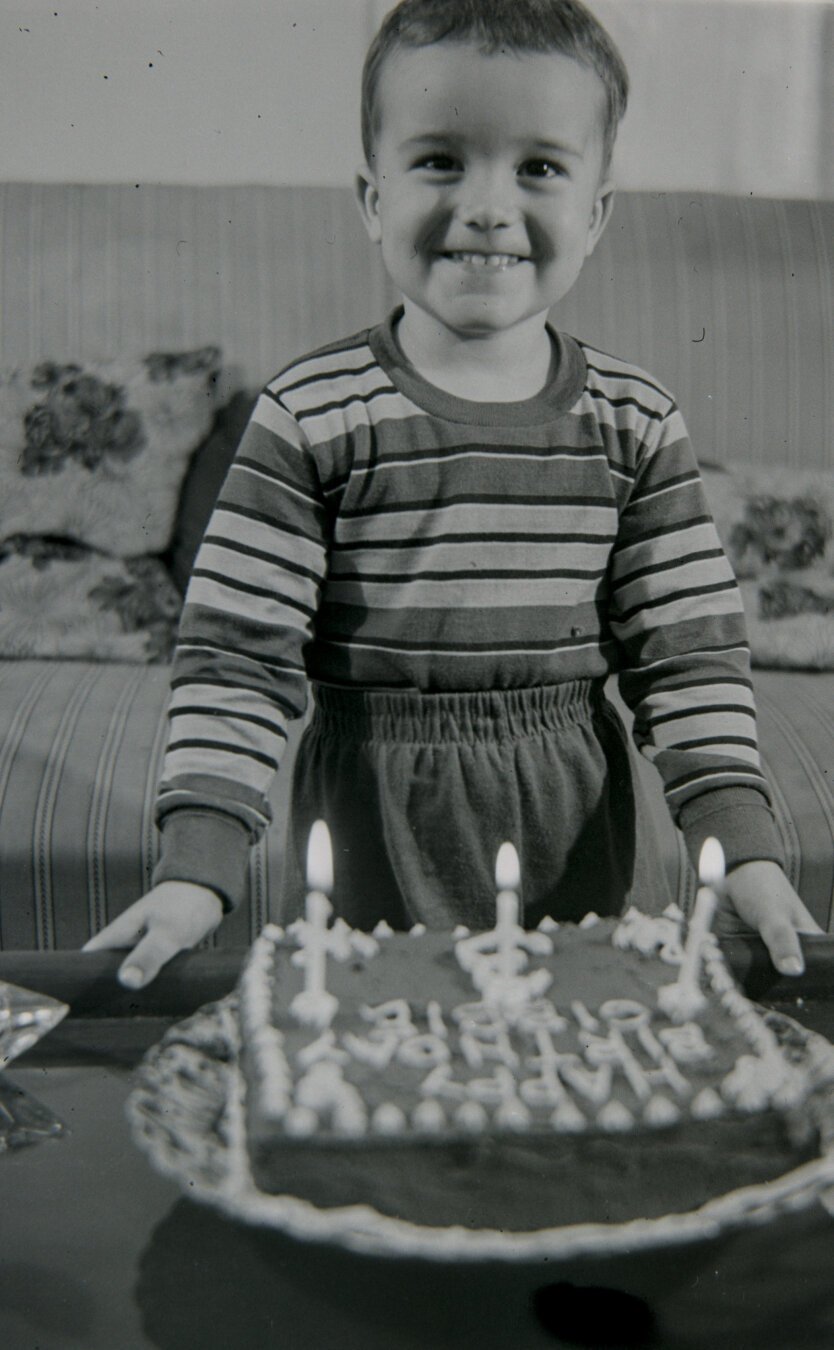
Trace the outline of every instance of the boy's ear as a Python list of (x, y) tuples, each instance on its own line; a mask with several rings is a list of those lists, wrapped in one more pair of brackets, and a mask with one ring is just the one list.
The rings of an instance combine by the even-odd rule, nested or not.
[(586, 247), (586, 257), (591, 255), (609, 220), (613, 206), (615, 195), (615, 189), (612, 181), (606, 180), (600, 186), (593, 207)]
[(379, 211), (379, 194), (373, 173), (366, 165), (361, 165), (356, 173), (354, 185), (356, 197), (360, 212), (367, 231), (372, 242), (377, 243), (381, 242), (381, 225)]

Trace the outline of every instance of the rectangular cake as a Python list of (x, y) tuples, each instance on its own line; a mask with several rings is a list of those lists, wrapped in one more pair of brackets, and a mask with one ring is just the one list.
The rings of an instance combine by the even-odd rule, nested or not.
[(706, 937), (696, 1007), (688, 1007), (677, 997), (682, 955), (680, 913), (650, 919), (633, 909), (619, 921), (590, 918), (578, 926), (545, 921), (537, 931), (502, 942), (499, 933), (392, 932), (383, 924), (369, 936), (338, 922), (326, 929), (301, 920), (287, 932), (269, 925), (252, 948), (240, 985), (240, 1023), (246, 1152), (254, 1184), (265, 1194), (298, 1196), (323, 1209), (358, 1204), (417, 1225), (523, 1232), (573, 1224), (615, 1223), (687, 1212), (736, 1189), (770, 1182), (818, 1155), (818, 1136), (806, 1106), (812, 1087), (808, 1076), (787, 1057), (763, 1016), (736, 988), (713, 937)]

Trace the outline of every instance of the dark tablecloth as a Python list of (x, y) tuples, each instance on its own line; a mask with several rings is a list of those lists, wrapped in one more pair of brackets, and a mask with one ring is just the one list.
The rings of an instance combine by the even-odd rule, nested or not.
[(93, 1063), (38, 1068), (19, 1062), (8, 1076), (65, 1119), (68, 1136), (0, 1156), (0, 1345), (5, 1350), (312, 1350), (540, 1350), (579, 1345), (708, 1350), (730, 1345), (743, 1350), (830, 1350), (834, 1343), (834, 1221), (821, 1206), (725, 1239), (631, 1256), (560, 1263), (445, 1265), (358, 1256), (237, 1224), (181, 1195), (176, 1185), (154, 1173), (129, 1136), (123, 1108), (132, 1075), (129, 1069)]

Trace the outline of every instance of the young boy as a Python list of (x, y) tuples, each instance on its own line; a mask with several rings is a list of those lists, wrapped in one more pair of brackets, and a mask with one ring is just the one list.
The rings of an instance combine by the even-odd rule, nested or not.
[(719, 836), (728, 864), (725, 903), (762, 935), (780, 971), (802, 970), (797, 932), (817, 927), (787, 881), (759, 762), (741, 600), (708, 514), (682, 419), (670, 396), (644, 373), (549, 327), (548, 314), (571, 287), (606, 226), (612, 203), (610, 153), (627, 97), (627, 73), (605, 32), (577, 0), (405, 0), (387, 18), (368, 55), (363, 82), (364, 165), (358, 176), (359, 209), (404, 302), (386, 323), (300, 359), (270, 383), (259, 400), (198, 554), (184, 612), (172, 682), (171, 733), (157, 808), (164, 844), (153, 890), (87, 944), (88, 949), (132, 947), (119, 976), (130, 988), (146, 984), (170, 956), (204, 938), (242, 895), (249, 845), (270, 822), (266, 794), (283, 752), (288, 720), (303, 714), (310, 680), (316, 709), (298, 753), (288, 847), (286, 913), (302, 905), (304, 848), (311, 821), (323, 816), (335, 837), (335, 909), (352, 923), (487, 927), (494, 918), (493, 860), (503, 839), (514, 841), (522, 859), (525, 921), (618, 912), (631, 896), (642, 908), (663, 905), (662, 876), (620, 723), (602, 691), (612, 671), (635, 715), (636, 740), (653, 758), (693, 858), (707, 834)]

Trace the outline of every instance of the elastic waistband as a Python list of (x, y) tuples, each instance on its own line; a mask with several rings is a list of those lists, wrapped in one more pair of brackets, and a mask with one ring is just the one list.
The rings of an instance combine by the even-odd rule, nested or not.
[(518, 738), (590, 720), (604, 702), (603, 680), (581, 680), (545, 686), (482, 691), (424, 692), (417, 690), (369, 690), (314, 684), (313, 689), (318, 729), (362, 741), (381, 740), (424, 744), (492, 742)]

